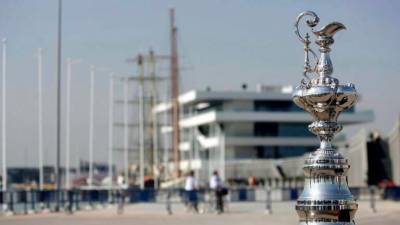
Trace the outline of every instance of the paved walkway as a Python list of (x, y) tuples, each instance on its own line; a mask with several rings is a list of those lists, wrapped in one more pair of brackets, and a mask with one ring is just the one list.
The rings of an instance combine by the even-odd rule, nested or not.
[[(210, 213), (199, 214), (187, 213), (181, 205), (173, 205), (173, 215), (167, 215), (164, 204), (136, 204), (127, 206), (123, 215), (117, 215), (115, 206), (105, 209), (78, 212), (73, 215), (68, 215), (64, 213), (53, 213), (30, 215), (0, 216), (0, 225), (24, 225), (28, 224), (33, 225), (107, 225), (250, 225), (289, 225), (297, 224), (297, 216), (294, 210), (294, 202), (284, 202), (282, 203), (273, 203), (273, 215), (268, 215), (264, 213), (264, 204), (260, 203), (232, 203), (229, 207), (229, 212), (221, 215)], [(370, 210), (368, 202), (360, 202), (359, 209), (356, 215), (356, 225), (400, 225), (400, 202), (378, 202), (377, 205), (378, 212), (374, 213)]]

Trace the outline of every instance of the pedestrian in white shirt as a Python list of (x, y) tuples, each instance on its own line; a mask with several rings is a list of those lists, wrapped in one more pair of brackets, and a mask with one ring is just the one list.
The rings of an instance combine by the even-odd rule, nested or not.
[(197, 189), (197, 181), (195, 177), (194, 176), (194, 172), (192, 171), (190, 171), (187, 176), (185, 182), (185, 188), (184, 186), (185, 191), (192, 191)]
[(213, 171), (213, 174), (210, 179), (210, 188), (214, 190), (220, 187), (222, 187), (222, 182), (220, 177), (219, 176), (217, 171)]
[(196, 178), (194, 176), (194, 171), (190, 171), (187, 176), (185, 181), (185, 185), (184, 187), (186, 194), (186, 199), (188, 206), (189, 209), (193, 209), (197, 214), (198, 210), (198, 205), (197, 190), (197, 186), (198, 186)]

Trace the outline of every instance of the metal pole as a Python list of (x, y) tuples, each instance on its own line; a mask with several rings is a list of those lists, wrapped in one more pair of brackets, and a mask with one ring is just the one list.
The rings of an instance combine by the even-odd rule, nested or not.
[(272, 189), (271, 191), (271, 187), (268, 183), (266, 186), (266, 208), (265, 212), (268, 214), (272, 214), (272, 204), (271, 193)]
[[(164, 147), (163, 149), (164, 155), (163, 159), (164, 163), (164, 173), (167, 173), (169, 170), (169, 142), (168, 131), (165, 131), (164, 134)], [(164, 127), (167, 126), (168, 122), (168, 110), (165, 110), (163, 117), (164, 123)], [(168, 97), (166, 96), (165, 104), (166, 103), (168, 102)]]
[(376, 207), (375, 191), (375, 186), (371, 186), (369, 187), (370, 195), (370, 207), (372, 211), (372, 212), (376, 213), (377, 212)]
[(114, 77), (113, 73), (110, 73), (109, 78), (109, 121), (108, 140), (109, 147), (108, 152), (108, 174), (110, 181), (110, 190), (113, 186), (113, 170), (112, 166), (113, 160), (113, 124), (114, 114), (113, 110), (114, 104), (113, 102), (114, 98)]
[(43, 111), (42, 104), (42, 74), (42, 49), (38, 47), (38, 54), (37, 52), (38, 62), (38, 147), (39, 167), (39, 189), (43, 191), (43, 120), (42, 109)]
[(171, 44), (170, 50), (171, 52), (170, 56), (171, 68), (171, 97), (172, 111), (171, 118), (172, 116), (173, 136), (172, 147), (174, 154), (175, 169), (176, 177), (180, 177), (180, 150), (179, 152), (180, 137), (179, 116), (180, 114), (178, 98), (179, 92), (179, 71), (178, 60), (177, 37), (177, 28), (175, 25), (175, 13), (174, 9), (170, 9), (170, 14)]
[[(157, 113), (153, 112), (152, 111), (153, 121), (152, 119), (153, 125), (152, 129), (153, 135), (152, 134), (153, 140), (153, 166), (154, 184), (154, 188), (158, 188), (159, 169), (158, 140), (158, 122)], [(152, 94), (152, 101), (151, 106), (152, 104), (152, 110), (156, 108), (155, 107), (157, 103), (157, 99), (156, 70), (156, 62), (154, 54), (154, 53), (151, 49), (150, 54), (150, 75), (152, 79), (152, 86), (151, 90)]]
[(193, 148), (194, 144), (193, 146), (194, 141), (193, 143), (194, 135), (194, 130), (193, 128), (189, 128), (189, 148), (188, 152), (189, 157), (188, 162), (188, 170), (191, 171), (192, 169), (193, 154), (192, 150), (193, 152)]
[(66, 189), (69, 190), (70, 188), (70, 99), (71, 71), (72, 61), (69, 57), (67, 60), (67, 71), (66, 92), (66, 137), (65, 135), (66, 141), (66, 147), (65, 145), (66, 151), (66, 160), (65, 164), (66, 176)]
[(95, 67), (92, 65), (90, 68), (90, 100), (89, 107), (90, 105), (89, 112), (89, 188), (92, 188), (93, 182), (93, 133), (94, 105), (94, 81), (95, 71)]
[(158, 114), (154, 113), (154, 121), (153, 119), (155, 126), (153, 136), (153, 143), (154, 159), (155, 171), (155, 175), (154, 188), (158, 188), (159, 172), (159, 157), (158, 150), (159, 152), (158, 141), (158, 124), (157, 115)]
[(74, 63), (78, 63), (81, 61), (74, 61), (70, 58), (67, 58), (67, 75), (66, 80), (67, 78), (66, 85), (66, 133), (65, 137), (66, 141), (66, 160), (65, 164), (66, 176), (66, 188), (68, 191), (71, 187), (70, 168), (71, 155), (70, 144), (70, 112), (71, 106), (70, 102), (71, 90), (71, 82), (72, 70), (72, 66)]
[(221, 148), (221, 157), (221, 170), (220, 175), (222, 180), (225, 180), (225, 166), (226, 162), (225, 159), (225, 147), (226, 149), (225, 142), (225, 134), (221, 127), (219, 127), (220, 132)]
[(128, 140), (129, 134), (128, 114), (128, 87), (129, 83), (128, 79), (124, 79), (123, 81), (124, 101), (123, 111), (124, 129), (124, 177), (125, 183), (128, 187), (129, 185), (129, 163), (128, 156), (129, 138)]
[(213, 154), (215, 149), (213, 148), (209, 148), (208, 151), (208, 173), (209, 179), (212, 175), (213, 169), (213, 157), (214, 159)]
[[(194, 153), (194, 159), (200, 161), (199, 148), (200, 147), (197, 141), (197, 137), (199, 136), (198, 131), (199, 130), (195, 127), (194, 126), (194, 131), (193, 135), (194, 135), (193, 141), (194, 141), (193, 145)], [(196, 175), (196, 179), (199, 180), (200, 176), (201, 170), (205, 170), (204, 169), (202, 166), (201, 168), (199, 168), (197, 173), (194, 175)]]
[(3, 202), (3, 211), (7, 211), (6, 197), (7, 185), (7, 168), (6, 161), (7, 163), (6, 156), (6, 108), (6, 67), (7, 63), (6, 59), (7, 55), (7, 39), (3, 37), (2, 42), (2, 180)]
[(62, 51), (61, 53), (62, 47), (61, 49), (62, 21), (62, 0), (59, 0), (58, 5), (58, 30), (57, 53), (57, 135), (56, 148), (57, 152), (56, 161), (56, 169), (55, 174), (56, 172), (57, 186), (57, 192), (56, 196), (57, 202), (56, 207), (56, 211), (60, 211), (60, 202), (61, 180), (61, 173), (60, 169), (61, 153), (61, 57)]
[(166, 208), (168, 215), (172, 215), (173, 211), (172, 213), (171, 199), (172, 191), (169, 189), (167, 189), (166, 198)]
[(139, 85), (139, 144), (140, 154), (139, 152), (140, 162), (140, 188), (143, 189), (144, 187), (144, 141), (144, 120), (143, 122), (144, 116), (143, 97), (143, 82), (140, 82)]

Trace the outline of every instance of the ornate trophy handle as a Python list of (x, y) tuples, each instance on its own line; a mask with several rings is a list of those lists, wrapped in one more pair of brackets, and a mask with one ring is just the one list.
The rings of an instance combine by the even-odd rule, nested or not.
[(319, 22), (319, 17), (314, 12), (310, 11), (306, 11), (299, 14), (299, 15), (296, 20), (295, 25), (295, 34), (298, 36), (299, 40), (305, 44), (307, 43), (307, 39), (303, 38), (304, 37), (300, 34), (299, 25), (299, 24), (302, 18), (306, 16), (312, 17), (312, 20), (308, 19), (307, 18), (306, 23), (313, 31), (313, 27), (315, 27)]
[[(306, 20), (306, 23), (311, 29), (312, 32), (314, 27), (317, 25), (319, 21), (319, 17), (314, 12), (310, 11), (305, 11), (300, 14), (297, 18), (295, 24), (295, 33), (299, 39), (304, 45), (305, 56), (304, 67), (303, 76), (304, 76), (306, 80), (303, 79), (302, 82), (305, 85), (309, 85), (309, 84), (311, 80), (307, 74), (316, 71), (317, 64), (318, 60), (318, 56), (316, 54), (309, 46), (311, 42), (310, 43), (309, 37), (310, 39), (309, 33), (305, 33), (305, 34), (304, 38), (300, 33), (299, 24), (302, 18), (306, 16), (312, 17), (311, 20), (309, 19)], [(315, 64), (312, 68), (310, 65), (309, 55), (310, 51), (313, 56), (315, 61)]]

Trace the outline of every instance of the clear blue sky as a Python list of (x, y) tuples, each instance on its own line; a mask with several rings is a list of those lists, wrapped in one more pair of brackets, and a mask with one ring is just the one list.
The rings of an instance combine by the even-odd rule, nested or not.
[[(400, 28), (400, 1), (370, 1), (362, 0), (312, 1), (294, 0), (264, 1), (260, 0), (240, 1), (209, 0), (197, 1), (169, 1), (69, 0), (64, 2), (63, 63), (67, 57), (83, 59), (84, 63), (74, 67), (72, 104), (72, 146), (75, 152), (73, 159), (87, 157), (87, 137), (89, 86), (88, 63), (123, 73), (133, 73), (135, 68), (125, 62), (125, 58), (133, 56), (152, 47), (159, 53), (167, 53), (169, 49), (168, 18), (168, 9), (175, 6), (179, 36), (179, 44), (182, 66), (192, 68), (182, 72), (183, 90), (210, 86), (214, 89), (238, 89), (244, 81), (254, 90), (257, 83), (272, 84), (297, 84), (301, 78), (303, 59), (302, 47), (293, 33), (293, 24), (296, 17), (301, 11), (312, 10), (318, 13), (321, 19), (320, 26), (335, 20), (345, 24), (348, 29), (337, 35), (332, 55), (335, 66), (335, 76), (343, 82), (353, 82), (362, 96), (357, 109), (375, 109), (376, 121), (365, 126), (387, 132), (391, 129), (400, 109), (398, 89), (400, 66), (398, 62)], [(37, 86), (35, 50), (39, 47), (44, 48), (45, 98), (45, 140), (46, 162), (54, 162), (55, 130), (55, 100), (56, 70), (55, 66), (56, 46), (57, 0), (1, 0), (0, 5), (0, 37), (7, 37), (9, 42), (8, 93), (8, 140), (9, 162), (13, 165), (35, 165), (37, 148), (36, 119), (36, 90)], [(97, 160), (106, 160), (107, 132), (107, 72), (99, 71), (96, 76), (96, 106), (95, 133)]]

